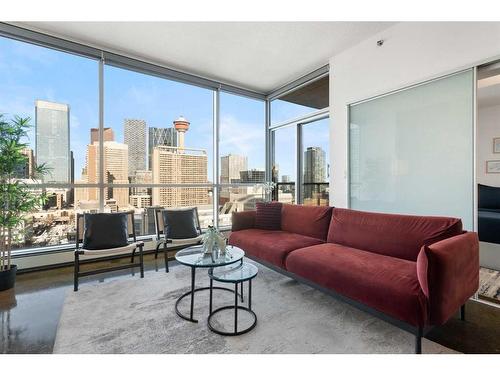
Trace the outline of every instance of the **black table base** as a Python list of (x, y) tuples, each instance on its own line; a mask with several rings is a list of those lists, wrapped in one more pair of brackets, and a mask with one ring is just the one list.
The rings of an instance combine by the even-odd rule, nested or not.
[[(191, 290), (181, 295), (177, 300), (175, 304), (175, 311), (177, 315), (183, 319), (194, 323), (198, 323), (198, 320), (193, 318), (194, 310), (194, 296), (196, 292), (207, 290), (210, 290), (210, 313), (212, 313), (212, 291), (215, 289), (228, 291), (235, 294), (236, 299), (239, 295), (243, 303), (243, 286), (241, 290), (241, 295), (237, 293), (237, 289), (234, 291), (231, 289), (224, 287), (214, 287), (212, 278), (210, 281), (210, 287), (205, 287), (195, 288), (195, 280), (196, 268), (191, 266)], [(182, 299), (188, 296), (191, 296), (190, 306), (190, 310), (189, 317), (180, 312), (178, 306)]]
[[(178, 306), (182, 299), (188, 296), (194, 296), (194, 293), (201, 291), (215, 289), (229, 291), (229, 292), (234, 293), (233, 289), (222, 287), (215, 287), (211, 286), (213, 287), (204, 287), (196, 288), (185, 293), (178, 298), (175, 305), (175, 311), (177, 315), (183, 319), (194, 323), (198, 323), (198, 320), (193, 318), (193, 314), (194, 306), (191, 307), (189, 316), (184, 315), (179, 309)], [(192, 297), (191, 299), (194, 305), (194, 298)]]
[[(226, 336), (235, 336), (244, 334), (252, 330), (256, 326), (257, 322), (257, 318), (256, 314), (252, 310), (247, 307), (243, 306), (237, 306), (236, 305), (237, 310), (241, 310), (246, 311), (252, 315), (254, 320), (251, 326), (241, 331), (237, 331), (237, 321), (233, 332), (221, 331), (213, 327), (211, 323), (211, 319), (216, 313), (220, 311), (229, 309), (234, 310), (235, 306), (224, 306), (219, 308), (218, 308), (211, 313), (208, 318), (208, 326), (210, 330), (218, 334)], [(236, 317), (238, 312), (235, 312)]]
[[(224, 306), (216, 309), (212, 311), (212, 291), (210, 297), (210, 314), (207, 321), (208, 326), (210, 330), (218, 334), (226, 336), (235, 336), (244, 334), (252, 330), (256, 326), (257, 322), (257, 317), (251, 308), (252, 306), (252, 282), (251, 278), (248, 282), (249, 289), (248, 298), (248, 307), (244, 306), (238, 305), (238, 284), (242, 285), (241, 286), (241, 296), (243, 293), (243, 282), (235, 283), (234, 293), (235, 297), (234, 305)], [(232, 332), (227, 331), (223, 331), (219, 330), (212, 326), (211, 319), (214, 315), (223, 310), (234, 310), (234, 328)], [(253, 323), (247, 328), (243, 330), (238, 331), (238, 311), (240, 310), (245, 311), (249, 313), (253, 316)], [(226, 287), (221, 289), (227, 289)], [(212, 289), (216, 289), (215, 287)]]

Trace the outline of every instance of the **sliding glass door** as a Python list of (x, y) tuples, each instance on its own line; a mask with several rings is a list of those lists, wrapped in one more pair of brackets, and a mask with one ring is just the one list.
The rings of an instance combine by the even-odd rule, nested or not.
[(474, 91), (473, 70), (465, 71), (350, 106), (349, 157), (350, 208), (363, 210), (394, 213), (450, 216), (462, 218), (465, 229), (473, 230), (474, 175), (473, 133), (474, 125)]

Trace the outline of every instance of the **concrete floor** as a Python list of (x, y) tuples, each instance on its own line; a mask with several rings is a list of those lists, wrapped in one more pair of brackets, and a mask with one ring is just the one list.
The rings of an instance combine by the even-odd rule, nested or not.
[[(73, 274), (72, 266), (56, 269), (22, 274), (18, 275), (15, 290), (0, 293), (1, 342), (0, 349), (1, 353), (52, 353), (56, 332), (66, 292), (72, 290)], [(456, 317), (452, 318), (443, 326), (434, 328), (426, 337), (431, 340), (457, 351), (465, 353), (500, 353), (500, 309), (474, 301), (468, 301), (467, 306), (466, 322), (461, 321)], [(105, 279), (139, 277), (136, 271), (134, 276), (130, 270), (115, 272), (111, 274), (102, 274), (86, 278), (80, 283), (99, 283)], [(163, 266), (163, 259), (155, 260), (153, 255), (145, 255), (145, 269), (147, 273), (156, 272), (165, 272)], [(122, 261), (112, 261), (116, 263)]]

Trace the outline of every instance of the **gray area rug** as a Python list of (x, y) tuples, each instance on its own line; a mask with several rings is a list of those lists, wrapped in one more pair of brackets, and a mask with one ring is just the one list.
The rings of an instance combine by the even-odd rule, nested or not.
[(480, 267), (480, 281), (479, 294), (495, 302), (500, 303), (500, 271)]
[[(169, 275), (163, 272), (147, 273), (144, 279), (135, 278), (110, 281), (95, 285), (83, 284), (79, 292), (68, 292), (59, 325), (53, 353), (414, 353), (414, 336), (383, 321), (265, 267), (257, 263), (259, 273), (253, 283), (253, 308), (259, 320), (254, 330), (241, 336), (233, 337), (221, 336), (210, 331), (207, 326), (208, 304), (208, 291), (197, 293), (195, 303), (195, 317), (200, 320), (197, 324), (182, 320), (175, 314), (174, 305), (177, 297), (190, 288), (190, 269), (180, 265), (172, 267)], [(423, 339), (423, 353), (454, 353), (453, 351), (429, 340)], [(213, 320), (218, 328), (232, 328), (234, 313), (228, 310)], [(215, 291), (215, 307), (234, 303), (234, 295), (225, 291)], [(208, 286), (207, 270), (197, 271), (197, 286)], [(241, 311), (240, 327), (244, 328), (249, 322), (248, 315)], [(181, 305), (181, 311), (189, 312), (189, 297)]]

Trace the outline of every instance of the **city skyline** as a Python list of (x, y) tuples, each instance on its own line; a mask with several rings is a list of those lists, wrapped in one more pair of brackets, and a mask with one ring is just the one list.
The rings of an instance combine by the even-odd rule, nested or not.
[[(84, 186), (102, 182), (109, 184), (180, 184), (217, 183), (214, 173), (214, 136), (213, 91), (194, 86), (105, 65), (103, 77), (105, 84), (103, 103), (102, 140), (100, 140), (98, 61), (0, 37), (0, 84), (9, 87), (9, 92), (0, 91), (0, 112), (9, 117), (17, 116), (32, 118), (26, 150), (27, 164), (19, 172), (20, 178), (30, 177), (33, 166), (45, 160), (62, 175), (51, 180), (63, 186), (33, 186), (34, 190), (48, 193), (49, 199), (42, 209), (26, 218), (26, 245), (55, 245), (74, 241), (74, 220), (77, 212), (109, 212), (133, 209), (141, 226), (141, 234), (151, 234), (151, 206), (158, 204), (165, 207), (198, 206), (203, 228), (213, 224), (213, 208), (218, 208), (220, 225), (230, 225), (232, 211), (252, 209), (257, 201), (266, 199), (261, 183), (265, 181), (265, 102), (224, 92), (219, 93), (219, 161), (231, 156), (244, 162), (235, 164), (231, 172), (218, 172), (230, 183), (245, 182), (255, 185), (219, 189), (219, 201), (214, 206), (213, 187), (195, 188), (108, 187), (102, 188)], [(294, 175), (296, 169), (294, 157), (295, 141), (289, 137), (277, 144), (276, 153), (280, 159), (280, 175)], [(52, 111), (37, 110), (35, 103), (51, 103)], [(284, 192), (279, 196), (284, 202), (293, 203), (292, 193)], [(180, 131), (187, 127), (188, 131), (180, 137), (174, 126)], [(180, 145), (179, 138), (185, 138), (185, 147), (171, 147)], [(45, 149), (37, 150), (37, 136)], [(320, 141), (328, 140), (325, 136), (318, 134)], [(103, 165), (99, 165), (101, 149)], [(155, 174), (155, 153), (158, 167)], [(71, 183), (78, 184), (75, 188), (69, 188)]]
[[(70, 108), (70, 147), (75, 159), (75, 172), (78, 177), (84, 165), (89, 129), (99, 127), (98, 63), (93, 60), (5, 38), (0, 37), (0, 83), (4, 87), (9, 87), (9, 91), (0, 92), (0, 112), (9, 117), (16, 115), (31, 118), (34, 127), (35, 113), (32, 102), (38, 99), (68, 104)], [(209, 166), (213, 164), (213, 91), (109, 66), (105, 66), (104, 77), (106, 82), (105, 89), (104, 127), (113, 128), (116, 142), (123, 142), (123, 119), (136, 118), (144, 120), (151, 127), (170, 128), (173, 120), (183, 113), (192, 124), (190, 131), (193, 139), (191, 147), (207, 150)], [(257, 100), (244, 98), (223, 93), (221, 97), (221, 130), (225, 129), (225, 137), (221, 141), (221, 149), (227, 149), (227, 153), (244, 149), (248, 155), (254, 155), (249, 166), (256, 168), (264, 167), (263, 143), (264, 131), (264, 103)], [(30, 130), (29, 148), (35, 150), (34, 128)], [(213, 168), (208, 168), (209, 180), (213, 181)]]

